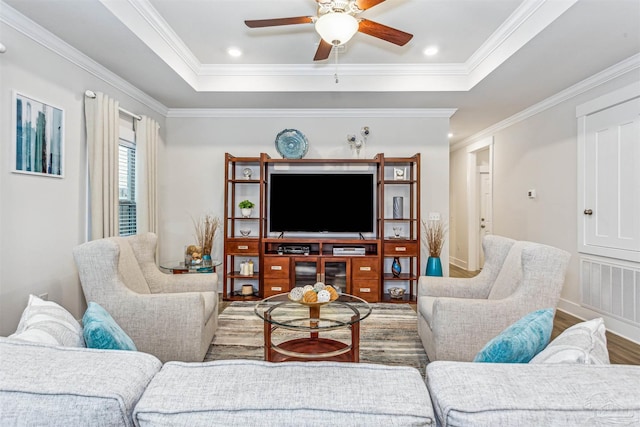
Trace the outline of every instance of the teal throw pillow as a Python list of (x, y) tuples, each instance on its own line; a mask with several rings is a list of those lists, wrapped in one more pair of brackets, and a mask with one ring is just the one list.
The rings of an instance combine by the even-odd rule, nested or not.
[(82, 318), (83, 326), (83, 333), (86, 345), (89, 348), (103, 349), (126, 350), (136, 351), (137, 350), (133, 341), (116, 322), (110, 314), (101, 306), (94, 302), (89, 302), (88, 307)]
[(544, 349), (549, 342), (551, 335), (553, 324), (554, 310), (551, 308), (534, 311), (528, 314), (507, 328), (501, 333), (486, 344), (484, 348), (474, 357), (474, 362), (509, 363), (527, 363), (537, 354)]

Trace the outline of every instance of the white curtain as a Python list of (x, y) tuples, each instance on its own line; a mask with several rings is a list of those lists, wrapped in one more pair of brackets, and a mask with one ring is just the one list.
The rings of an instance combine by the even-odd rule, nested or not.
[(119, 111), (119, 102), (97, 91), (95, 98), (85, 97), (85, 113), (88, 153), (90, 200), (90, 219), (91, 223), (90, 240), (119, 235), (118, 211), (119, 207), (118, 179)]
[(137, 215), (136, 222), (138, 234), (149, 232), (158, 233), (157, 214), (157, 149), (159, 136), (159, 124), (154, 120), (143, 115), (141, 119), (137, 124), (136, 133), (136, 201)]

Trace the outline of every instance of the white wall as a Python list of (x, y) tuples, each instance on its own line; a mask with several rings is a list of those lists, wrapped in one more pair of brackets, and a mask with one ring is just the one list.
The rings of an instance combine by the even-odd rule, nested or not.
[[(570, 252), (572, 256), (561, 297), (560, 308), (581, 318), (594, 318), (602, 315), (579, 306), (580, 297), (579, 276), (579, 256), (577, 250), (577, 138), (576, 106), (611, 91), (639, 81), (637, 69), (576, 96), (494, 133), (493, 216), (493, 233), (516, 239), (534, 241), (558, 247)], [(466, 193), (466, 188), (462, 184), (466, 179), (465, 148), (461, 147), (451, 153), (452, 190)], [(604, 316), (608, 329), (640, 343), (640, 328)], [(527, 197), (527, 189), (537, 189), (537, 199), (531, 199)], [(466, 239), (465, 231), (461, 227), (456, 234), (457, 240)], [(458, 256), (466, 258), (465, 253)], [(460, 226), (460, 218), (456, 223)]]
[[(160, 178), (160, 225), (161, 229), (160, 260), (181, 260), (183, 247), (193, 241), (193, 227), (191, 216), (196, 217), (208, 211), (223, 219), (224, 215), (224, 154), (228, 152), (236, 156), (258, 156), (262, 151), (275, 158), (280, 158), (273, 142), (278, 132), (286, 128), (298, 129), (307, 136), (310, 148), (306, 158), (351, 158), (346, 140), (347, 134), (358, 134), (362, 126), (369, 126), (372, 131), (367, 143), (367, 158), (381, 152), (389, 156), (408, 156), (421, 152), (422, 192), (421, 206), (423, 218), (429, 212), (440, 212), (443, 218), (448, 218), (449, 204), (448, 170), (449, 146), (447, 136), (449, 125), (449, 117), (398, 117), (402, 111), (388, 112), (388, 116), (370, 113), (366, 109), (341, 115), (333, 110), (317, 110), (292, 117), (284, 112), (272, 111), (246, 113), (244, 117), (213, 117), (167, 118), (167, 143), (163, 148), (159, 166), (163, 173)], [(214, 246), (214, 258), (222, 259), (222, 233), (218, 233)], [(444, 267), (448, 273), (448, 246), (444, 247), (442, 257)], [(423, 272), (427, 253), (423, 251)], [(183, 116), (189, 112), (179, 112)]]
[[(3, 43), (7, 48), (6, 53), (0, 55), (0, 138), (2, 142), (0, 157), (0, 335), (5, 336), (14, 331), (30, 294), (48, 293), (49, 299), (62, 305), (77, 318), (81, 317), (86, 306), (71, 253), (73, 247), (85, 241), (86, 219), (86, 159), (84, 116), (84, 91), (88, 89), (104, 92), (119, 100), (122, 107), (139, 114), (146, 114), (158, 120), (164, 129), (164, 119), (129, 96), (7, 26), (0, 23)], [(64, 130), (65, 162), (64, 179), (12, 173), (12, 89), (39, 100), (44, 101), (64, 110), (65, 116)]]

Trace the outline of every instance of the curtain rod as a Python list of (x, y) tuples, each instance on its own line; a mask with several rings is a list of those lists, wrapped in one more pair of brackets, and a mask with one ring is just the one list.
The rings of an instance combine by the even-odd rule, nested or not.
[[(120, 107), (119, 106), (119, 111), (124, 114), (129, 116), (137, 120), (141, 120), (142, 117), (138, 115)], [(86, 90), (88, 91), (85, 91), (85, 96), (94, 99), (96, 98), (96, 93), (90, 90)]]

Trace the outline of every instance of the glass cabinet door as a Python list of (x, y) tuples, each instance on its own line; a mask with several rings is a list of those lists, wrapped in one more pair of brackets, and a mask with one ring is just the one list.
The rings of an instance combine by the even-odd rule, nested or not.
[(318, 263), (317, 259), (313, 258), (306, 258), (304, 259), (294, 259), (294, 286), (298, 287), (299, 286), (312, 285), (316, 283), (319, 279)]
[(323, 260), (322, 267), (322, 281), (327, 285), (332, 285), (340, 293), (346, 292), (347, 288), (347, 262), (343, 260)]
[(347, 274), (347, 260), (324, 260), (319, 261), (318, 258), (306, 258), (294, 258), (294, 282), (293, 286), (299, 286), (312, 285), (319, 281), (338, 289), (341, 292), (346, 292), (347, 288), (346, 284)]

